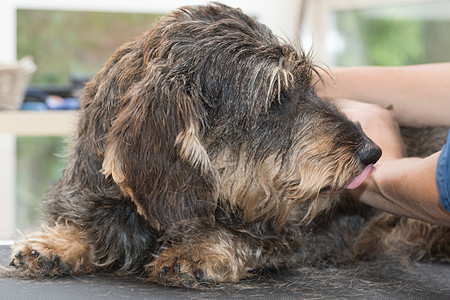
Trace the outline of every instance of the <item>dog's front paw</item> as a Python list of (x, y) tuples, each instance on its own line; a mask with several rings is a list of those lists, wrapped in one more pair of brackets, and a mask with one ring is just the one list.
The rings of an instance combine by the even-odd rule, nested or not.
[(209, 247), (206, 245), (182, 245), (175, 245), (162, 251), (158, 257), (146, 267), (150, 281), (151, 280), (167, 286), (172, 286), (195, 287), (200, 284), (210, 284), (226, 282), (235, 282), (244, 277), (248, 276), (242, 261), (237, 259), (234, 252), (230, 252), (230, 248), (221, 249), (217, 244), (216, 247)]
[(69, 264), (61, 260), (58, 254), (53, 251), (49, 251), (49, 249), (42, 249), (46, 255), (42, 254), (37, 250), (33, 249), (33, 246), (40, 249), (40, 245), (32, 243), (28, 245), (24, 244), (13, 248), (13, 256), (10, 265), (22, 271), (28, 275), (37, 277), (48, 276), (52, 277), (58, 275), (69, 274), (73, 267)]
[(82, 274), (90, 271), (93, 265), (90, 258), (89, 245), (80, 238), (80, 234), (67, 227), (56, 227), (54, 228), (46, 228), (41, 232), (36, 232), (26, 235), (20, 240), (16, 241), (12, 248), (10, 266), (14, 267), (20, 271), (24, 276), (41, 277), (51, 277), (68, 274)]
[(180, 286), (189, 287), (194, 287), (200, 284), (206, 284), (214, 282), (210, 279), (206, 278), (205, 274), (202, 270), (201, 267), (194, 263), (181, 259), (173, 259), (172, 261), (168, 260), (161, 265), (160, 261), (157, 266), (153, 266), (150, 278), (164, 285)]

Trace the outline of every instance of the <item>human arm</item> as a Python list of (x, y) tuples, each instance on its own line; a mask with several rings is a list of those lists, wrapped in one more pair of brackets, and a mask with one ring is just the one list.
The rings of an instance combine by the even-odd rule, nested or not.
[(439, 198), (436, 183), (436, 168), (439, 152), (425, 158), (403, 158), (404, 148), (398, 125), (392, 111), (385, 109), (380, 106), (342, 99), (336, 99), (335, 102), (350, 119), (360, 122), (363, 129), (370, 138), (381, 147), (383, 154), (380, 160), (376, 165), (376, 171), (370, 176), (356, 189), (347, 191), (352, 198), (377, 208), (394, 214), (418, 219), (435, 224), (450, 226), (450, 212), (446, 211), (438, 202)]
[(320, 81), (316, 86), (316, 92), (320, 96), (332, 99), (343, 98), (378, 104), (384, 107), (392, 106), (395, 118), (400, 125), (416, 127), (437, 126), (450, 126), (450, 63), (440, 63), (398, 67), (372, 67), (332, 68), (330, 72), (334, 75), (329, 75), (324, 72), (320, 74), (323, 80), (323, 85)]
[(440, 152), (425, 158), (403, 158), (394, 160), (382, 161), (378, 164), (376, 170), (359, 188), (349, 191), (351, 197), (369, 205), (396, 215), (410, 217), (431, 223), (450, 227), (450, 212), (444, 209), (438, 202), (439, 197), (435, 178), (437, 162)]

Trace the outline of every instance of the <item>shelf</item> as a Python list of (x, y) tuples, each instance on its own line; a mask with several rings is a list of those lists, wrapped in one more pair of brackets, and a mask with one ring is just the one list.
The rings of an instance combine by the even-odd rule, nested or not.
[(4, 133), (19, 136), (61, 136), (74, 135), (78, 118), (78, 111), (0, 111), (0, 134)]

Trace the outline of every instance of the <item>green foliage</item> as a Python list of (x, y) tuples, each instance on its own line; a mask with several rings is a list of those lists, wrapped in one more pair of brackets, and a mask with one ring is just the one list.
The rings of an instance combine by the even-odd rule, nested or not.
[(62, 157), (64, 146), (63, 138), (57, 137), (17, 137), (17, 223), (18, 227), (23, 229), (32, 227), (39, 223), (42, 212), (42, 199), (52, 186), (61, 176), (65, 161)]
[(338, 65), (346, 66), (357, 65), (369, 65), (394, 66), (423, 63), (425, 59), (424, 29), (426, 25), (424, 22), (418, 19), (398, 18), (384, 18), (376, 15), (372, 15), (365, 11), (351, 11), (338, 13), (336, 17), (338, 31), (345, 40), (345, 50), (338, 55)]
[(150, 29), (160, 16), (155, 14), (83, 12), (65, 11), (17, 10), (17, 57), (20, 58), (27, 55), (33, 56), (38, 68), (32, 79), (31, 84), (62, 84), (67, 83), (70, 74), (79, 74), (89, 76), (96, 73), (113, 51), (125, 42), (133, 39), (140, 34)]
[(404, 65), (417, 64), (423, 61), (424, 51), (423, 34), (423, 23), (417, 20), (397, 19), (366, 19), (361, 21), (363, 30), (366, 33), (362, 36), (362, 40), (366, 47), (368, 63), (371, 65), (399, 66)]

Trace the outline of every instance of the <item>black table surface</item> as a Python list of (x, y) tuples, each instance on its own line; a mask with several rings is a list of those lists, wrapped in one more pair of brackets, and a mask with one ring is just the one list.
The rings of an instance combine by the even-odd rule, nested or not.
[(119, 276), (112, 274), (99, 274), (74, 277), (67, 277), (36, 280), (10, 277), (3, 271), (9, 267), (9, 246), (1, 245), (0, 250), (0, 299), (450, 299), (450, 264), (422, 263), (415, 263), (408, 266), (376, 262), (355, 264), (337, 267), (303, 267), (264, 274), (255, 278), (244, 280), (239, 283), (213, 286), (207, 286), (196, 289), (174, 288), (163, 287), (146, 281), (140, 278)]

